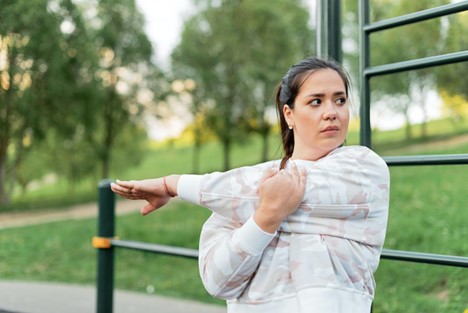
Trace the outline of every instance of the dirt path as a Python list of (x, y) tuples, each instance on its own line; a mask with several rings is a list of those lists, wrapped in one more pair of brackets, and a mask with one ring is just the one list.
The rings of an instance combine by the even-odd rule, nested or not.
[(465, 135), (460, 135), (449, 139), (433, 141), (425, 143), (415, 144), (409, 146), (402, 149), (393, 149), (392, 153), (403, 151), (406, 153), (423, 152), (424, 150), (428, 150), (442, 148), (449, 148), (458, 146), (463, 144), (468, 143), (468, 134), (463, 134)]
[[(47, 210), (43, 211), (43, 210), (35, 212), (34, 211), (6, 213), (0, 213), (0, 229), (2, 229), (32, 225), (50, 222), (66, 220), (72, 220), (88, 218), (97, 216), (98, 208), (97, 202), (77, 205), (62, 209)], [(120, 200), (116, 202), (116, 215), (123, 215), (139, 211), (144, 204), (144, 201)]]

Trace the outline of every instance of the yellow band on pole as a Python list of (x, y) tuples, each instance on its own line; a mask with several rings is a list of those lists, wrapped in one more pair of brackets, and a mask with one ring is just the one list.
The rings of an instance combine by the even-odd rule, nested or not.
[(116, 239), (116, 237), (109, 238), (107, 237), (100, 237), (94, 236), (92, 239), (92, 245), (94, 248), (101, 249), (107, 249), (111, 248), (112, 245), (111, 242), (112, 239)]

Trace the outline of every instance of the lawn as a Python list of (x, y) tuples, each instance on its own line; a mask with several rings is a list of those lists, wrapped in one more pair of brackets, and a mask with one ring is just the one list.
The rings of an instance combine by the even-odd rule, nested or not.
[[(449, 166), (391, 167), (391, 197), (388, 229), (385, 248), (464, 256), (468, 256), (468, 228), (465, 224), (468, 220), (466, 166)], [(54, 281), (94, 284), (96, 275), (96, 251), (91, 247), (90, 240), (96, 233), (96, 219), (87, 219), (0, 230), (0, 278)], [(376, 274), (377, 293), (374, 305), (374, 313), (413, 312), (464, 312), (468, 307), (468, 274), (465, 269), (383, 260)], [(200, 300), (213, 303), (223, 303), (212, 298), (203, 290), (195, 260), (172, 257), (121, 249), (116, 251), (116, 288), (126, 289)], [(135, 214), (117, 217), (116, 232), (120, 238), (178, 246), (197, 248), (200, 228), (209, 214), (207, 210), (179, 201), (175, 201), (169, 206), (146, 217)], [(171, 147), (151, 150), (143, 163), (126, 171), (114, 172), (115, 178), (142, 178), (175, 173), (191, 172), (191, 147)], [(233, 166), (256, 163), (260, 154), (258, 139), (251, 139), (233, 150)], [(202, 151), (201, 171), (210, 171), (221, 167), (220, 148), (215, 144), (208, 144)], [(423, 154), (468, 153), (468, 142), (451, 145), (430, 146), (417, 152)], [(389, 155), (395, 147), (382, 144), (378, 153)], [(272, 140), (272, 155), (278, 152), (279, 143)]]

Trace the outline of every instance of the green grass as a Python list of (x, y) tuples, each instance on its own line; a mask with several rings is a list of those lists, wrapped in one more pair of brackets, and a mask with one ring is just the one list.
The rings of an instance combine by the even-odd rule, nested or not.
[[(96, 218), (83, 220), (76, 220), (0, 230), (0, 279), (13, 279), (66, 282), (84, 284), (96, 284), (96, 251), (91, 245), (91, 238), (96, 235)], [(172, 257), (130, 250), (117, 249), (115, 259), (115, 288), (145, 292), (150, 285), (156, 294), (193, 299), (220, 304), (224, 302), (214, 299), (206, 293), (199, 277), (196, 260)], [(199, 233), (203, 223), (209, 215), (209, 211), (180, 201), (175, 201), (165, 208), (146, 217), (136, 214), (116, 217), (116, 234), (122, 239), (142, 241), (194, 248), (198, 248)]]
[[(385, 248), (464, 256), (468, 256), (468, 226), (466, 166), (447, 166), (391, 167), (391, 196), (388, 229)], [(21, 279), (94, 284), (96, 273), (96, 251), (91, 247), (90, 240), (96, 233), (96, 219), (87, 219), (0, 230), (0, 279)], [(376, 274), (377, 290), (373, 313), (414, 312), (464, 312), (468, 307), (468, 277), (466, 269), (383, 260)], [(199, 278), (197, 264), (195, 260), (158, 255), (130, 250), (118, 249), (116, 253), (115, 283), (117, 288), (145, 292), (149, 289), (154, 289), (154, 293), (221, 304), (206, 293)], [(207, 210), (175, 200), (170, 206), (145, 217), (135, 214), (118, 217), (116, 231), (120, 238), (186, 247), (197, 248), (200, 228), (209, 214)], [(192, 148), (175, 146), (171, 148), (161, 148), (150, 151), (141, 165), (113, 171), (113, 177), (122, 179), (154, 177), (174, 173), (192, 172)], [(416, 139), (411, 142), (403, 142), (396, 131), (388, 133), (385, 141), (377, 140), (376, 145), (382, 155), (400, 154), (439, 154), (468, 152), (468, 142), (455, 145), (421, 145), (426, 141)], [(260, 142), (258, 138), (252, 138), (242, 144), (236, 145), (232, 154), (232, 165), (237, 166), (259, 162)], [(212, 143), (203, 147), (200, 166), (202, 173), (222, 168), (222, 155), (219, 145)], [(279, 158), (279, 140), (272, 138), (270, 146), (270, 155), (274, 158)], [(442, 130), (439, 134), (432, 134), (432, 139), (448, 137), (447, 124), (439, 124)], [(353, 132), (349, 145), (358, 136)], [(96, 187), (91, 186), (93, 192), (95, 196)]]

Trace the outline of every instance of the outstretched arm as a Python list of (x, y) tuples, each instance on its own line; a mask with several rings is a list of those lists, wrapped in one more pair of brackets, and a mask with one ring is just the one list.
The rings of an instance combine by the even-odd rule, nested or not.
[(146, 215), (168, 203), (171, 197), (177, 196), (177, 186), (180, 175), (169, 175), (171, 176), (153, 179), (140, 180), (122, 181), (118, 180), (114, 183), (111, 184), (112, 191), (125, 198), (133, 200), (146, 200), (148, 203), (141, 210), (141, 215)]

